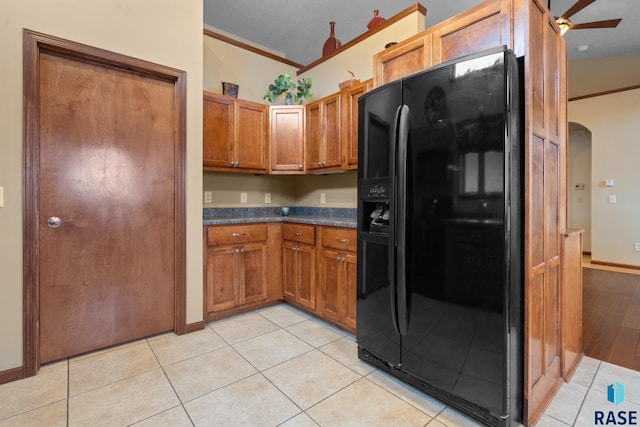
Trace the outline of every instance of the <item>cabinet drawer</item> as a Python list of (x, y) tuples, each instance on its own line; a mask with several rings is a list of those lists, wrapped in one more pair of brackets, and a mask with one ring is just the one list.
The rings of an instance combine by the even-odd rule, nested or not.
[(267, 224), (253, 224), (251, 225), (212, 227), (208, 227), (207, 234), (207, 242), (208, 246), (235, 244), (260, 241), (266, 241), (267, 237)]
[(345, 251), (356, 252), (357, 248), (356, 233), (355, 229), (325, 227), (324, 227), (323, 227), (321, 232), (322, 234), (322, 246)]
[(315, 227), (311, 225), (298, 224), (290, 223), (284, 223), (282, 228), (282, 232), (283, 240), (293, 241), (306, 244), (315, 245)]

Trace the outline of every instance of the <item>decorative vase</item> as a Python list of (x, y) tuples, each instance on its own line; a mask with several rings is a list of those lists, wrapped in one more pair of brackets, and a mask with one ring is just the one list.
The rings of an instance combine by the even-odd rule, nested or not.
[(285, 96), (285, 105), (291, 105), (293, 104), (293, 100), (292, 95), (291, 93), (287, 92)]
[(239, 87), (237, 84), (226, 82), (222, 82), (222, 90), (224, 95), (230, 96), (236, 98), (238, 97), (238, 91)]
[(331, 21), (330, 24), (330, 35), (325, 42), (323, 47), (322, 56), (328, 55), (343, 45), (335, 36), (335, 22)]
[(374, 10), (374, 16), (369, 22), (366, 27), (370, 30), (376, 26), (380, 24), (385, 21), (385, 18), (379, 16), (379, 10)]

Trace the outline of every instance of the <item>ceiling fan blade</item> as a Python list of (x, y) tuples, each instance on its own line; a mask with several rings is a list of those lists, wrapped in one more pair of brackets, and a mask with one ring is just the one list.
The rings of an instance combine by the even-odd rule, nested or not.
[(559, 17), (567, 19), (573, 15), (586, 7), (595, 1), (596, 0), (578, 0), (576, 3), (563, 14)]
[(570, 30), (580, 29), (584, 29), (605, 28), (615, 28), (620, 23), (622, 19), (614, 19), (610, 20), (607, 20), (576, 24), (572, 24)]

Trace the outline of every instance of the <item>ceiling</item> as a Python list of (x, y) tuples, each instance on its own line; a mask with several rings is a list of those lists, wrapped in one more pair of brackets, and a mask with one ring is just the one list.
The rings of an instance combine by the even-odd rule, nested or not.
[[(413, 0), (251, 0), (204, 0), (204, 24), (282, 54), (288, 59), (305, 66), (321, 57), (323, 45), (329, 34), (329, 21), (335, 21), (335, 35), (344, 44), (367, 31), (367, 24), (373, 16), (373, 10), (378, 8), (380, 16), (389, 18), (417, 2)], [(640, 55), (640, 8), (635, 0), (597, 0), (570, 18), (573, 24), (617, 18), (622, 18), (622, 22), (615, 29), (592, 29), (568, 31), (564, 36), (567, 43), (569, 59), (574, 60), (613, 56)], [(431, 26), (481, 2), (477, 0), (423, 0), (419, 2), (427, 8), (426, 27)], [(573, 5), (576, 0), (551, 0), (551, 10), (554, 16), (561, 15)], [(579, 46), (588, 46), (587, 50), (579, 51)]]

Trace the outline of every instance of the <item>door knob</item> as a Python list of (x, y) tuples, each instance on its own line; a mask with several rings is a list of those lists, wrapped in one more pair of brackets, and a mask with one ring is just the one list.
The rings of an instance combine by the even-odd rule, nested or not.
[(47, 218), (47, 225), (48, 227), (53, 229), (57, 228), (63, 223), (72, 221), (71, 219), (67, 220), (63, 220), (58, 217), (54, 216)]

